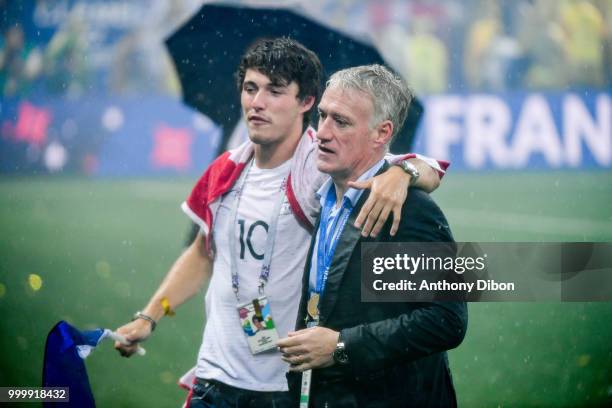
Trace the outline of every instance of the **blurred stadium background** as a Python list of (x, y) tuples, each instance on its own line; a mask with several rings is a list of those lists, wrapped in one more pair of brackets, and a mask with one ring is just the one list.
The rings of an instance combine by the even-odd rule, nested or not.
[[(81, 328), (118, 327), (147, 301), (183, 245), (189, 225), (178, 206), (209, 161), (227, 144), (230, 130), (182, 104), (180, 84), (162, 41), (201, 7), (203, 1), (0, 0), (2, 35), (0, 46), (0, 229), (0, 386), (35, 386), (40, 384), (45, 335), (60, 318)], [(232, 1), (220, 3), (264, 7), (276, 3), (375, 47), (415, 90), (425, 109), (413, 150), (452, 161), (450, 171), (434, 197), (446, 213), (457, 241), (612, 241), (612, 2), (608, 0), (426, 1)], [(449, 354), (461, 406), (612, 406), (612, 305), (605, 303), (471, 303), (469, 330), (463, 345)], [(165, 319), (147, 345), (147, 357), (121, 360), (109, 344), (101, 346), (86, 362), (99, 407), (178, 406), (185, 393), (176, 386), (177, 377), (193, 365), (202, 330), (202, 298), (187, 303), (173, 319)]]

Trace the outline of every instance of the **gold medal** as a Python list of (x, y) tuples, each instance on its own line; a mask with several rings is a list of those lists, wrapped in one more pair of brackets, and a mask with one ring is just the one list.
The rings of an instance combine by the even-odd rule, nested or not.
[(309, 315), (310, 315), (312, 319), (317, 320), (319, 315), (318, 305), (319, 301), (319, 294), (315, 293), (313, 294), (312, 294), (308, 302), (307, 307), (307, 311)]

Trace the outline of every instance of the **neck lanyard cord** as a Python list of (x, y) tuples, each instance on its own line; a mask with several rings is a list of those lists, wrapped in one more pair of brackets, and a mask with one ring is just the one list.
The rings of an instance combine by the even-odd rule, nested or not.
[[(266, 240), (264, 258), (262, 262), (259, 279), (259, 294), (263, 295), (265, 286), (269, 278), (272, 255), (275, 242), (277, 226), (281, 208), (284, 200), (287, 178), (286, 174), (281, 183), (279, 191), (279, 197), (274, 206)], [(236, 233), (235, 229), (238, 224), (237, 222), (238, 210), (243, 191), (245, 187), (248, 176), (255, 159), (252, 158), (247, 169), (239, 182), (239, 186), (237, 190), (235, 204), (232, 208), (230, 218), (232, 221), (232, 226), (230, 236), (230, 258), (232, 282), (232, 288), (238, 301), (240, 301), (239, 294), (239, 279), (236, 248)]]

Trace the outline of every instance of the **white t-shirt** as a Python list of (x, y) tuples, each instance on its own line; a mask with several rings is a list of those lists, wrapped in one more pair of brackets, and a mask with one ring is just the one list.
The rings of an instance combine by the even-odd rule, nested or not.
[(286, 337), (287, 333), (294, 329), (301, 292), (301, 281), (310, 239), (310, 233), (299, 224), (280, 185), (289, 172), (291, 160), (274, 169), (260, 169), (253, 163), (249, 171), (239, 203), (236, 224), (232, 227), (232, 208), (236, 204), (237, 190), (242, 183), (239, 179), (229, 192), (223, 197), (216, 215), (213, 235), (216, 253), (211, 280), (205, 298), (205, 305), (207, 320), (197, 362), (196, 377), (216, 380), (238, 388), (260, 391), (286, 391), (287, 387), (285, 374), (289, 366), (282, 361), (280, 353), (276, 349), (256, 355), (251, 354), (238, 314), (236, 297), (232, 289), (229, 241), (229, 233), (235, 233), (236, 252), (238, 256), (239, 294), (241, 302), (246, 302), (258, 297), (258, 284), (267, 236), (273, 210), (281, 195), (285, 197), (280, 212), (270, 269), (269, 279), (265, 289), (279, 336)]

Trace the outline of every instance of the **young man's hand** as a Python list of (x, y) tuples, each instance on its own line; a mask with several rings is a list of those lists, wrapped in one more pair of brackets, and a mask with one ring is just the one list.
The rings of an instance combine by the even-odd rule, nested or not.
[(117, 329), (116, 332), (124, 337), (131, 344), (126, 345), (116, 341), (114, 346), (123, 357), (129, 357), (138, 351), (139, 343), (146, 340), (151, 335), (151, 323), (142, 319), (137, 319)]
[(364, 181), (354, 182), (349, 182), (348, 186), (352, 188), (363, 189), (371, 189), (370, 194), (357, 217), (354, 226), (359, 229), (363, 225), (362, 232), (362, 236), (367, 237), (367, 236), (376, 237), (381, 230), (391, 213), (393, 214), (393, 222), (390, 232), (392, 236), (396, 234), (401, 218), (401, 213), (402, 207), (407, 197), (407, 193), (410, 182), (411, 176), (397, 166), (392, 166), (387, 171), (377, 176)]

